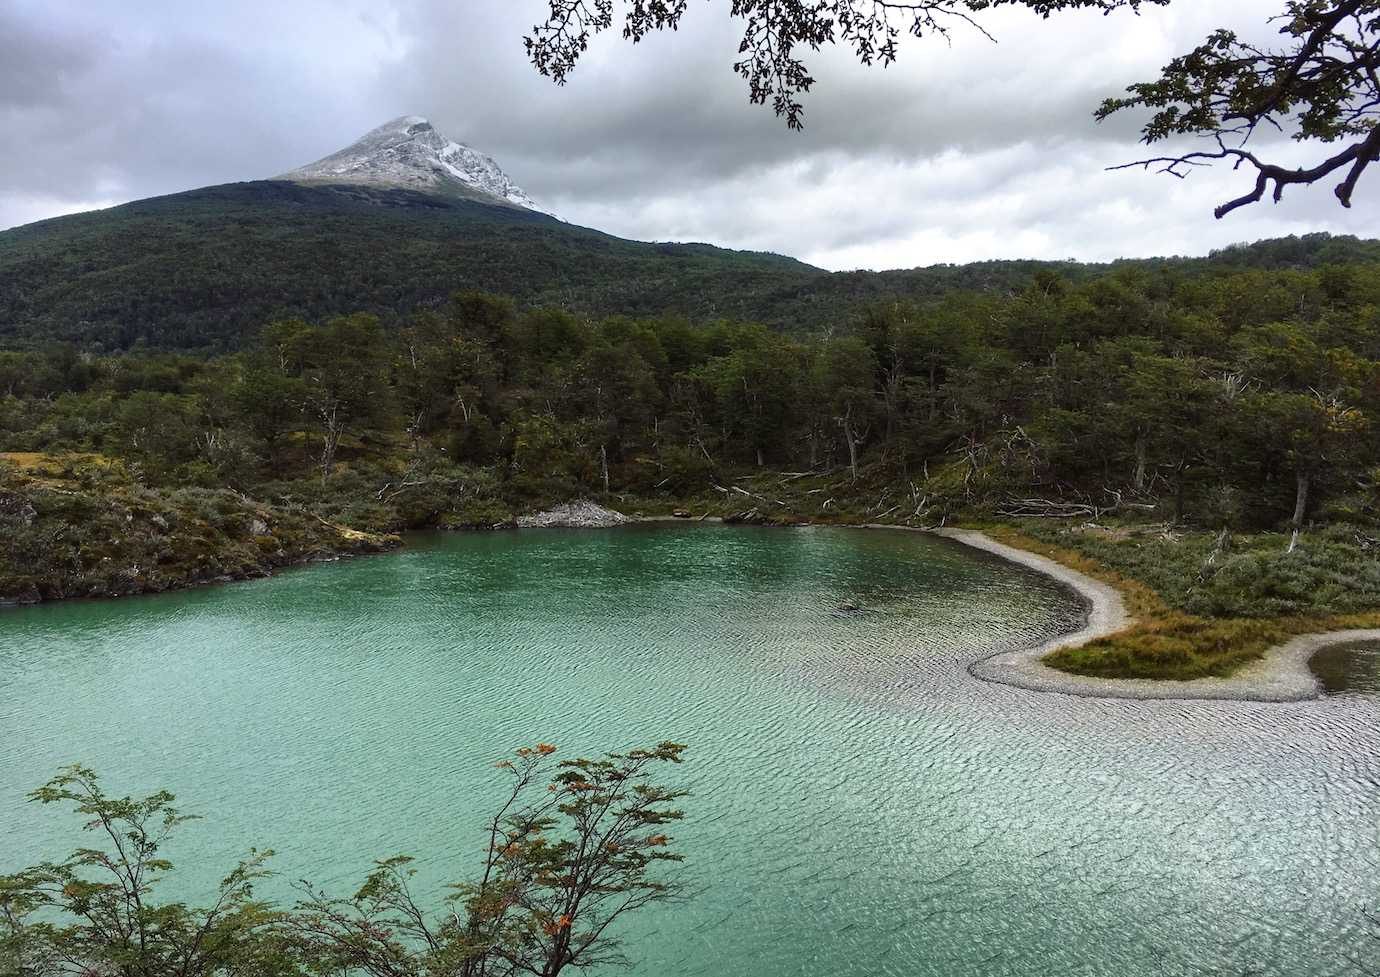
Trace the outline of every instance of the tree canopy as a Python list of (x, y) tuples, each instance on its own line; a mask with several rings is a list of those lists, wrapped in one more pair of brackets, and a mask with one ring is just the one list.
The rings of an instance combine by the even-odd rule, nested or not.
[[(1147, 145), (1181, 137), (1208, 139), (1211, 148), (1176, 151), (1128, 164), (1184, 177), (1196, 167), (1224, 161), (1255, 174), (1251, 190), (1215, 208), (1217, 218), (1270, 196), (1277, 203), (1286, 188), (1340, 176), (1333, 193), (1348, 208), (1362, 175), (1380, 156), (1380, 0), (1287, 0), (1283, 11), (1268, 19), (1282, 39), (1276, 47), (1253, 43), (1229, 27), (1215, 30), (1200, 45), (1166, 64), (1159, 79), (1132, 85), (1124, 96), (1106, 99), (1094, 114), (1099, 121), (1124, 110), (1150, 110), (1141, 135)], [(831, 44), (847, 45), (863, 65), (894, 63), (902, 35), (947, 37), (953, 29), (968, 27), (996, 40), (982, 25), (981, 14), (999, 7), (1024, 7), (1043, 17), (1067, 10), (1096, 9), (1105, 13), (1168, 5), (1172, 0), (814, 0), (730, 0), (729, 13), (745, 23), (734, 70), (746, 80), (752, 104), (769, 104), (791, 129), (803, 128), (803, 97), (816, 83), (801, 54)], [(524, 38), (529, 58), (539, 72), (564, 85), (593, 36), (614, 26), (614, 0), (548, 0), (549, 15)], [(678, 29), (690, 0), (628, 0), (622, 22), (622, 37), (636, 43), (652, 32)], [(1290, 166), (1271, 150), (1248, 148), (1259, 130), (1275, 131), (1301, 143), (1319, 144), (1322, 158), (1312, 165)]]
[[(1276, 203), (1289, 185), (1311, 184), (1339, 174), (1334, 193), (1341, 205), (1349, 208), (1357, 185), (1365, 170), (1380, 157), (1380, 7), (1380, 0), (1291, 0), (1271, 22), (1280, 24), (1281, 47), (1265, 47), (1248, 42), (1229, 29), (1217, 29), (1198, 47), (1165, 66), (1161, 79), (1132, 86), (1127, 97), (1108, 99), (1097, 112), (1099, 120), (1124, 109), (1152, 109), (1153, 115), (1142, 131), (1145, 143), (1153, 144), (1178, 136), (1206, 137), (1213, 148), (1158, 157), (1127, 165), (1153, 167), (1183, 178), (1192, 167), (1222, 160), (1255, 172), (1251, 190), (1215, 208), (1218, 219), (1269, 194)], [(1313, 165), (1293, 167), (1272, 162), (1247, 147), (1259, 129), (1283, 133), (1300, 142), (1315, 142), (1338, 149)]]

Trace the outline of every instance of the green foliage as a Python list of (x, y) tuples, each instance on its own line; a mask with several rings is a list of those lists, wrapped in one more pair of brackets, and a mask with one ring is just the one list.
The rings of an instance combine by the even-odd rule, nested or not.
[(188, 821), (165, 790), (142, 798), (108, 796), (94, 771), (73, 765), (29, 796), (36, 803), (69, 805), (100, 840), (57, 862), (48, 861), (0, 878), (0, 974), (4, 977), (423, 977), (472, 977), (525, 974), (554, 977), (566, 970), (624, 961), (615, 923), (625, 916), (677, 896), (680, 887), (667, 868), (682, 860), (667, 830), (684, 816), (675, 805), (688, 794), (654, 779), (660, 766), (680, 763), (684, 746), (664, 742), (650, 749), (561, 761), (540, 789), (555, 747), (542, 743), (496, 765), (512, 776), (512, 785), (485, 832), (483, 863), (476, 879), (450, 885), (453, 895), (431, 913), (416, 902), (409, 886), (411, 857), (399, 856), (380, 861), (353, 896), (338, 897), (303, 882), (301, 901), (288, 909), (255, 897), (272, 852), (252, 852), (224, 877), (206, 908), (159, 900), (159, 888), (174, 866), (161, 854), (171, 836)]
[(1289, 632), (1268, 621), (1223, 619), (1211, 620), (1187, 616), (1175, 616), (1135, 629), (1128, 633), (1098, 640), (1078, 647), (1060, 650), (1044, 659), (1048, 664), (1069, 672), (1106, 678), (1132, 678), (1188, 680), (1229, 675), (1287, 637)]
[[(1106, 273), (1109, 267), (1068, 262), (998, 261), (883, 272), (825, 272), (776, 255), (727, 251), (703, 245), (648, 244), (623, 240), (527, 212), (401, 191), (256, 182), (214, 187), (0, 231), (0, 343), (12, 345), (78, 344), (53, 350), (37, 373), (10, 368), (0, 356), (0, 394), (27, 396), (49, 389), (82, 390), (83, 352), (141, 349), (223, 351), (239, 349), (269, 321), (299, 319), (316, 323), (360, 311), (391, 325), (420, 311), (443, 307), (454, 292), (477, 289), (510, 296), (525, 308), (556, 307), (580, 316), (688, 317), (701, 322), (723, 317), (761, 322), (792, 334), (819, 334), (849, 321), (864, 303), (903, 300), (929, 303), (960, 290), (1001, 296), (1024, 287), (1042, 269), (1075, 282)], [(1227, 249), (1210, 258), (1118, 262), (1113, 268), (1196, 276), (1224, 268), (1313, 268), (1327, 263), (1380, 261), (1380, 245), (1352, 238), (1310, 235)], [(494, 342), (503, 303), (485, 309), (480, 305), (452, 312), (475, 320), (476, 337)], [(162, 391), (178, 378), (160, 367)]]
[[(297, 318), (318, 321), (362, 311), (388, 320), (443, 303), (456, 290), (477, 289), (508, 294), (530, 305), (560, 305), (582, 313), (729, 315), (771, 316), (783, 323), (809, 319), (818, 299), (798, 292), (822, 285), (835, 311), (851, 299), (855, 285), (788, 258), (692, 245), (648, 244), (623, 240), (534, 213), (405, 191), (256, 182), (214, 187), (43, 222), (0, 233), (0, 340), (41, 342), (64, 338), (91, 348), (233, 349), (268, 321)], [(0, 360), (0, 395), (12, 385)]]
[(1338, 525), (1303, 536), (1294, 552), (1288, 552), (1288, 537), (1275, 534), (1241, 535), (1224, 532), (1172, 532), (1163, 527), (1099, 530), (1028, 521), (1022, 527), (1033, 536), (1095, 558), (1102, 565), (1150, 586), (1172, 609), (1203, 618), (1274, 618), (1290, 616), (1339, 616), (1380, 610), (1380, 548), (1356, 545), (1364, 535), (1353, 526)]
[(70, 597), (116, 596), (168, 590), (207, 582), (265, 575), (274, 568), (342, 553), (378, 551), (396, 543), (393, 537), (344, 531), (295, 506), (258, 504), (226, 488), (151, 488), (133, 481), (128, 471), (105, 460), (80, 458), (64, 460), (35, 456), (33, 468), (0, 467), (0, 600), (32, 601)]
[[(894, 63), (901, 34), (947, 36), (954, 27), (977, 26), (976, 16), (995, 7), (1024, 7), (1045, 17), (1062, 10), (1093, 9), (1108, 13), (1118, 9), (1138, 10), (1142, 4), (1166, 4), (1170, 0), (930, 0), (922, 3), (882, 0), (735, 0), (731, 13), (745, 22), (734, 70), (747, 82), (752, 104), (769, 104), (791, 129), (803, 128), (803, 107), (799, 100), (815, 83), (797, 52), (836, 43), (851, 48), (862, 65)], [(529, 58), (540, 73), (563, 85), (588, 46), (591, 36), (614, 26), (614, 0), (550, 0), (548, 20), (537, 25), (525, 40)], [(636, 0), (627, 7), (622, 29), (624, 38), (636, 43), (655, 31), (676, 30), (688, 8), (687, 0)]]
[[(1261, 201), (1268, 189), (1277, 203), (1287, 186), (1313, 183), (1335, 174), (1342, 178), (1333, 191), (1341, 204), (1349, 208), (1356, 185), (1380, 151), (1380, 127), (1376, 126), (1375, 108), (1380, 92), (1380, 3), (1375, 0), (1286, 0), (1283, 11), (1269, 19), (1285, 42), (1281, 48), (1262, 47), (1228, 28), (1217, 28), (1195, 49), (1170, 61), (1157, 81), (1132, 85), (1126, 97), (1107, 99), (1096, 114), (1101, 119), (1127, 109), (1149, 109), (1153, 111), (1142, 132), (1147, 145), (1182, 136), (1208, 137), (1216, 144), (1216, 150), (1187, 152), (1144, 162), (1180, 176), (1205, 163), (1221, 159), (1254, 174), (1253, 189), (1216, 209), (1219, 218), (1242, 206)], [(1294, 141), (1341, 144), (1313, 166), (1298, 166), (1293, 159), (1271, 163), (1246, 147), (1259, 128), (1287, 133)]]
[[(953, 292), (936, 301), (867, 304), (825, 338), (791, 337), (760, 325), (667, 317), (590, 319), (468, 291), (390, 325), (369, 314), (267, 322), (243, 351), (215, 357), (149, 353), (74, 356), (62, 345), (5, 355), (15, 391), (0, 400), (0, 434), (16, 462), (0, 512), (0, 594), (11, 599), (136, 592), (255, 573), (314, 556), (385, 545), (384, 535), (424, 527), (495, 527), (550, 503), (593, 496), (634, 512), (684, 510), (770, 524), (830, 519), (927, 525), (963, 517), (1045, 515), (1158, 521), (1182, 546), (1137, 539), (1145, 559), (1109, 552), (1106, 561), (1151, 584), (1184, 613), (1216, 619), (1365, 610), (1378, 598), (1354, 542), (1320, 553), (1328, 522), (1344, 521), (1369, 539), (1380, 516), (1380, 443), (1372, 436), (1380, 400), (1380, 278), (1366, 262), (1272, 271), (1256, 265), (1350, 245), (1323, 238), (1256, 258), (1239, 248), (1211, 262), (1128, 264), (1086, 277), (1045, 269), (1011, 293)], [(1235, 534), (1299, 531), (1296, 551), (1267, 534), (1259, 549), (1213, 550), (1220, 529)]]
[(484, 862), (476, 880), (452, 886), (453, 894), (446, 909), (432, 917), (414, 899), (409, 886), (411, 859), (405, 855), (383, 860), (352, 898), (333, 898), (310, 885), (292, 924), (303, 936), (311, 966), (320, 973), (463, 975), (518, 974), (554, 977), (565, 971), (626, 962), (613, 924), (626, 915), (675, 897), (681, 889), (663, 869), (682, 860), (667, 830), (684, 816), (675, 805), (688, 794), (649, 779), (660, 764), (680, 764), (684, 746), (667, 742), (653, 748), (599, 758), (562, 761), (542, 790), (539, 776), (555, 747), (542, 743), (496, 765), (512, 775), (511, 792), (488, 824)]
[(141, 799), (107, 796), (93, 770), (73, 765), (29, 796), (38, 804), (66, 804), (85, 819), (85, 830), (99, 835), (98, 847), (80, 847), (61, 862), (44, 862), (0, 880), (0, 972), (9, 977), (56, 977), (107, 974), (123, 977), (199, 977), (298, 974), (279, 912), (253, 897), (256, 884), (267, 875), (266, 863), (272, 852), (253, 852), (226, 875), (206, 908), (157, 900), (158, 885), (174, 866), (160, 852), (175, 830), (190, 819), (173, 807), (174, 796), (164, 790)]

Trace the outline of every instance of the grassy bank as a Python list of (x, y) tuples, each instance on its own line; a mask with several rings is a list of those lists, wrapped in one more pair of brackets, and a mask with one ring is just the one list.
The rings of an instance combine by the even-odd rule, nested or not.
[(1051, 654), (1045, 662), (1069, 673), (1108, 678), (1146, 678), (1180, 680), (1228, 676), (1275, 646), (1298, 634), (1380, 626), (1380, 549), (1363, 533), (1340, 527), (1302, 536), (1294, 552), (1287, 552), (1288, 539), (1277, 534), (1220, 534), (1170, 530), (1164, 525), (1076, 526), (1029, 520), (1016, 524), (982, 525), (985, 532), (1007, 544), (1042, 554), (1119, 588), (1136, 623), (1121, 633)]
[[(1165, 524), (1033, 519), (993, 522), (958, 498), (952, 473), (938, 469), (929, 480), (901, 483), (840, 470), (807, 473), (753, 472), (700, 480), (698, 485), (591, 496), (628, 514), (706, 516), (764, 525), (821, 524), (970, 525), (1007, 544), (1039, 553), (1119, 588), (1136, 623), (1122, 633), (1051, 655), (1046, 663), (1070, 673), (1109, 678), (1191, 679), (1230, 674), (1294, 634), (1380, 626), (1380, 544), (1363, 530), (1340, 525), (1302, 535), (1293, 553), (1280, 533), (1228, 534), (1168, 528)], [(499, 479), (491, 470), (451, 464), (439, 456), (407, 460), (398, 445), (347, 444), (344, 461), (328, 481), (312, 476), (258, 484), (249, 496), (227, 488), (149, 486), (120, 461), (89, 453), (0, 455), (0, 598), (12, 602), (156, 592), (220, 580), (263, 576), (280, 567), (350, 553), (375, 552), (395, 545), (402, 530), (492, 528), (510, 524), (515, 515), (576, 497), (578, 487), (555, 481)]]
[(0, 603), (28, 603), (72, 597), (110, 597), (159, 592), (212, 582), (265, 576), (277, 568), (347, 554), (376, 552), (398, 544), (395, 536), (356, 530), (327, 521), (303, 508), (261, 503), (226, 488), (151, 488), (137, 482), (121, 463), (92, 455), (51, 456), (32, 454), (0, 456)]

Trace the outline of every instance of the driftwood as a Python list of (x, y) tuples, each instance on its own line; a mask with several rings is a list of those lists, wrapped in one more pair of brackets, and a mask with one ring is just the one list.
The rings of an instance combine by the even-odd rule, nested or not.
[(1112, 502), (1102, 505), (1084, 501), (1067, 501), (1056, 499), (1030, 498), (1011, 498), (996, 511), (1000, 515), (1010, 517), (1054, 518), (1077, 518), (1094, 520), (1122, 509), (1138, 509), (1151, 512), (1156, 508), (1153, 504), (1125, 502), (1116, 492)]

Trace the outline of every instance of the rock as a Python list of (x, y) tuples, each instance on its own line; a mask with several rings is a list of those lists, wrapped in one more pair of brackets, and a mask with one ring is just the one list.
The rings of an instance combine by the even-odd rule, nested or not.
[(833, 613), (834, 616), (851, 618), (860, 616), (864, 614), (864, 610), (860, 606), (850, 603), (842, 603)]
[(267, 523), (261, 518), (255, 517), (250, 520), (248, 528), (250, 536), (258, 537), (267, 535), (269, 530)]
[(622, 525), (631, 521), (626, 515), (584, 500), (576, 502), (563, 504), (541, 512), (520, 516), (516, 520), (518, 528), (607, 528)]
[(684, 509), (675, 509), (672, 513), (672, 517), (680, 519), (686, 519), (691, 517), (691, 513)]

